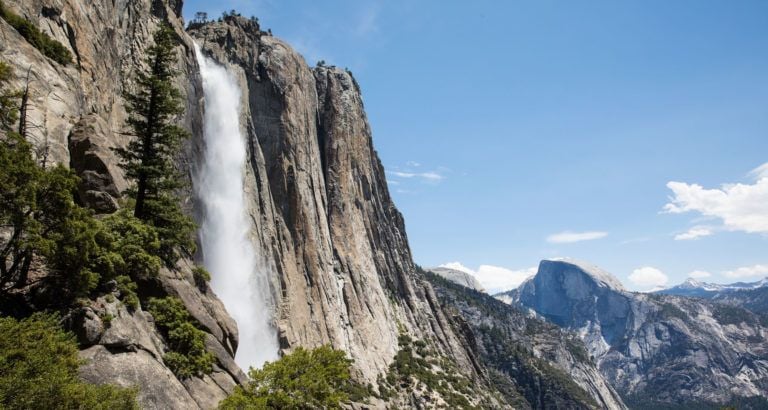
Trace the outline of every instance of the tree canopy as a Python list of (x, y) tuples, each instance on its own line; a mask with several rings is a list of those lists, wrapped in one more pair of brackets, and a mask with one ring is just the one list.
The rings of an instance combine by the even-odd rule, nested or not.
[(86, 383), (79, 379), (77, 371), (81, 362), (77, 356), (78, 349), (73, 335), (65, 332), (59, 328), (56, 316), (39, 313), (21, 321), (6, 317), (0, 317), (0, 409), (76, 409), (131, 410), (138, 409), (135, 389), (127, 389), (110, 385), (95, 385)]
[(265, 363), (262, 369), (251, 368), (249, 372), (251, 382), (244, 386), (238, 386), (231, 396), (220, 403), (220, 408), (227, 410), (260, 409), (340, 409), (341, 405), (350, 401), (350, 392), (356, 387), (350, 376), (351, 360), (347, 358), (345, 352), (333, 349), (327, 345), (311, 350), (299, 347), (291, 353), (274, 362)]

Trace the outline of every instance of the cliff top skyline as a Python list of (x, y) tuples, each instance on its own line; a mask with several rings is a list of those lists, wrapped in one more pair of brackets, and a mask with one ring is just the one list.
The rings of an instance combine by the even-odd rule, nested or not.
[(768, 273), (767, 244), (768, 153), (768, 103), (768, 4), (761, 2), (647, 2), (636, 4), (595, 1), (578, 5), (554, 2), (477, 3), (337, 1), (331, 6), (312, 2), (232, 1), (186, 1), (184, 12), (189, 21), (197, 10), (214, 16), (231, 9), (259, 17), (263, 28), (292, 43), (312, 65), (321, 60), (351, 69), (362, 87), (376, 145), (387, 170), (391, 193), (403, 213), (415, 259), (427, 267), (456, 261), (481, 277), (513, 287), (543, 258), (566, 256), (589, 260), (616, 274), (629, 289), (642, 290), (679, 283), (689, 276), (720, 283), (759, 279)]

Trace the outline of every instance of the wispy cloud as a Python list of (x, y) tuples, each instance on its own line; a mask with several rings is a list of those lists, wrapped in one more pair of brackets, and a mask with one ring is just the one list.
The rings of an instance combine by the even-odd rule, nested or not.
[(733, 270), (727, 271), (723, 273), (725, 277), (736, 279), (748, 278), (764, 276), (768, 276), (768, 265), (758, 264), (756, 265), (741, 267)]
[(445, 177), (441, 175), (436, 172), (410, 172), (394, 171), (390, 171), (391, 174), (397, 177), (404, 178), (420, 178), (425, 179), (431, 181), (442, 181)]
[(768, 178), (768, 162), (765, 163), (750, 171), (749, 176), (753, 177), (756, 181), (757, 180), (765, 178)]
[(694, 270), (688, 274), (688, 277), (694, 279), (704, 279), (712, 276), (713, 275), (709, 272), (700, 270)]
[(365, 2), (353, 25), (353, 34), (360, 36), (366, 36), (379, 31), (379, 26), (378, 22), (381, 9), (379, 2)]
[(621, 245), (633, 244), (638, 243), (647, 242), (653, 239), (652, 238), (647, 236), (646, 236), (642, 237), (637, 237), (624, 240), (619, 243)]
[(688, 232), (675, 236), (677, 240), (695, 239), (713, 234), (716, 229), (754, 233), (768, 234), (768, 163), (764, 163), (747, 174), (756, 180), (753, 184), (736, 183), (732, 184), (724, 184), (720, 188), (706, 189), (700, 185), (671, 181), (666, 185), (674, 193), (663, 209), (663, 213), (678, 214), (690, 212), (696, 212), (706, 217), (710, 217), (721, 221), (721, 225), (716, 227), (693, 227)]
[(711, 227), (703, 226), (694, 226), (687, 231), (683, 233), (678, 234), (674, 236), (674, 240), (693, 240), (712, 235), (714, 231)]
[(386, 171), (390, 174), (395, 177), (410, 179), (416, 178), (428, 182), (439, 182), (445, 179), (445, 176), (435, 171), (421, 172), (394, 171)]
[(576, 232), (565, 231), (560, 233), (552, 234), (546, 238), (547, 242), (555, 244), (575, 243), (578, 242), (600, 239), (605, 237), (609, 234), (606, 232), (598, 231)]

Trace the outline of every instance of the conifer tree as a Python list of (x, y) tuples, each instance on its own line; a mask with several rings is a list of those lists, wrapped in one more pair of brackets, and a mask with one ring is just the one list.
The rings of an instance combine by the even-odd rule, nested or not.
[(180, 92), (172, 83), (176, 74), (173, 68), (176, 61), (174, 48), (176, 44), (175, 33), (168, 25), (162, 25), (154, 35), (154, 45), (148, 49), (147, 64), (148, 68), (138, 73), (135, 91), (126, 93), (127, 109), (129, 115), (128, 124), (136, 137), (126, 148), (117, 150), (127, 177), (136, 184), (127, 194), (135, 200), (134, 216), (157, 228), (161, 243), (161, 256), (167, 264), (173, 264), (178, 258), (177, 248), (184, 248), (191, 251), (194, 246), (191, 236), (193, 228), (191, 220), (183, 214), (175, 194), (182, 186), (180, 173), (176, 169), (174, 161), (182, 142), (188, 135), (186, 131), (174, 124), (175, 117), (183, 113)]
[(11, 128), (18, 118), (18, 108), (19, 104), (18, 100), (21, 96), (21, 92), (17, 90), (13, 90), (9, 89), (9, 84), (13, 77), (12, 68), (6, 63), (0, 61), (0, 130), (6, 132), (11, 131)]

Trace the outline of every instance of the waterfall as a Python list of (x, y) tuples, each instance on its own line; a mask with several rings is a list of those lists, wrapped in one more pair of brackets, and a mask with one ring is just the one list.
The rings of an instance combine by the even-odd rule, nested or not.
[(248, 209), (244, 192), (244, 177), (246, 157), (246, 143), (240, 127), (241, 93), (234, 75), (225, 68), (202, 54), (199, 46), (195, 43), (195, 50), (202, 77), (205, 100), (204, 131), (205, 148), (203, 162), (197, 178), (196, 191), (205, 211), (200, 229), (204, 265), (211, 273), (211, 286), (237, 324), (239, 332), (239, 346), (235, 359), (236, 363), (246, 371), (250, 366), (261, 367), (265, 361), (276, 359), (278, 349), (276, 332), (272, 322), (272, 303), (268, 287), (267, 269), (257, 256), (256, 249), (248, 236), (253, 225), (247, 213)]

